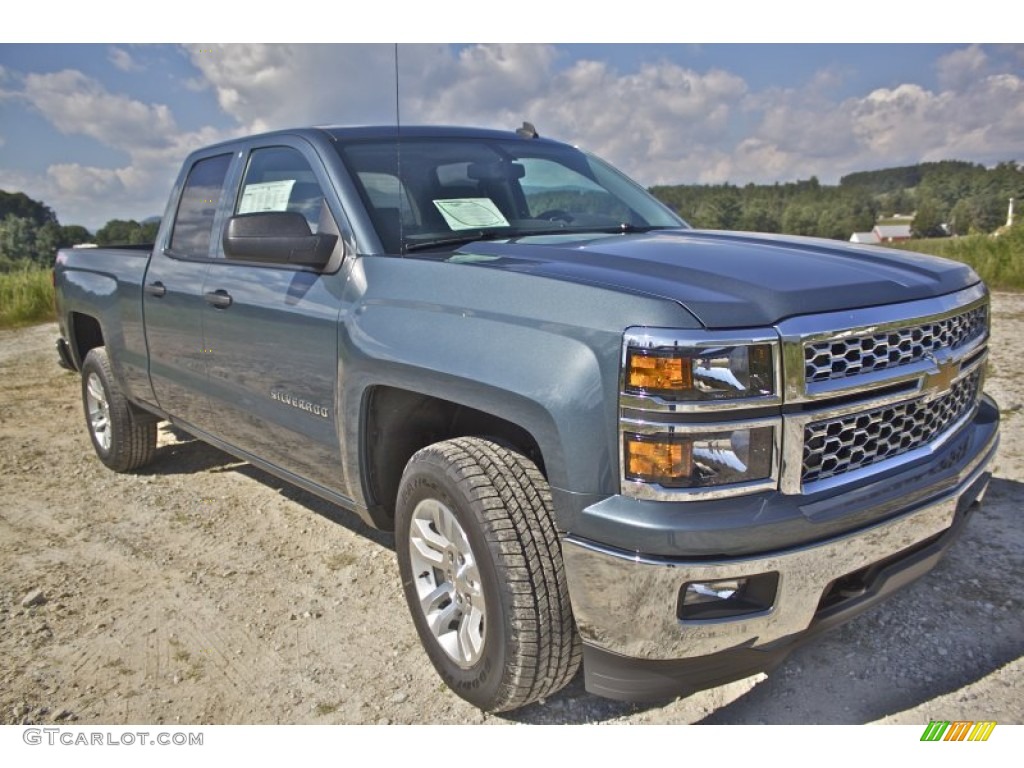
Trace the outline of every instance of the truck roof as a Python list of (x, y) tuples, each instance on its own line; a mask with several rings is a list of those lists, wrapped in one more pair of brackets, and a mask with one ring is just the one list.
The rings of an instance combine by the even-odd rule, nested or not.
[(508, 141), (538, 141), (550, 144), (565, 144), (549, 139), (527, 137), (513, 130), (507, 131), (464, 126), (414, 125), (400, 125), (375, 125), (353, 126), (331, 125), (298, 127), (236, 137), (204, 148), (208, 149), (236, 143), (240, 141), (286, 135), (312, 137), (321, 137), (325, 134), (332, 140), (338, 142), (378, 139), (413, 138), (441, 138), (484, 139)]
[(323, 126), (319, 128), (338, 140), (384, 138), (465, 138), (534, 141), (538, 139), (521, 135), (515, 132), (463, 126), (386, 125), (388, 126)]

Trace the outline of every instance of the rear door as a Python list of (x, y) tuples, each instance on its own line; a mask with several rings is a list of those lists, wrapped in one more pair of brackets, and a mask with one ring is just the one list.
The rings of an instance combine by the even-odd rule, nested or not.
[[(208, 352), (209, 388), (218, 436), (239, 449), (330, 489), (341, 487), (336, 387), (338, 379), (338, 323), (342, 277), (337, 268), (341, 258), (338, 251), (333, 274), (291, 265), (246, 263), (222, 258), (215, 260), (206, 276), (204, 295), (222, 298), (205, 306), (204, 329)], [(314, 149), (302, 139), (277, 136), (271, 145), (249, 145), (233, 212), (292, 211), (303, 214), (313, 233), (329, 230), (337, 235), (337, 220), (325, 200), (328, 178)]]
[(223, 216), (219, 203), (224, 193), (234, 160), (232, 152), (223, 150), (210, 156), (194, 158), (182, 183), (176, 206), (167, 212), (174, 217), (170, 226), (162, 227), (143, 283), (143, 306), (151, 383), (158, 405), (171, 416), (204, 430), (211, 431), (207, 394), (207, 352), (202, 325), (206, 305), (202, 290), (209, 266), (215, 228)]

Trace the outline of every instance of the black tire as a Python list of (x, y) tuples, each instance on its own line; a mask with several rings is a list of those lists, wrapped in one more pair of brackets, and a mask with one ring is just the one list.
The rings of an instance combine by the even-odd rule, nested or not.
[[(437, 672), (456, 694), (485, 711), (497, 712), (520, 708), (557, 692), (574, 677), (583, 655), (572, 615), (548, 485), (536, 466), (523, 455), (481, 438), (459, 438), (424, 447), (409, 460), (400, 483), (396, 512), (396, 547), (403, 587), (418, 634)], [(464, 542), (477, 568), (449, 575), (429, 562), (440, 540)], [(432, 615), (445, 640), (433, 630), (420, 597), (441, 590), (440, 581), (451, 585), (451, 597), (441, 597)], [(478, 623), (471, 604), (482, 598), (484, 616)], [(442, 515), (441, 533), (430, 521), (433, 515)], [(462, 545), (454, 545), (456, 562), (464, 554)], [(452, 526), (445, 509), (458, 525)]]
[(96, 454), (107, 467), (118, 472), (127, 472), (141, 467), (151, 461), (156, 449), (158, 419), (134, 407), (122, 394), (114, 378), (105, 347), (98, 347), (89, 351), (82, 366), (82, 396), (87, 428)]

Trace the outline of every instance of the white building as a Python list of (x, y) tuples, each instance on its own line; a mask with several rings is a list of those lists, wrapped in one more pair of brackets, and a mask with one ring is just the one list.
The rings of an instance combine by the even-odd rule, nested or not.
[(857, 232), (853, 233), (850, 239), (850, 243), (869, 244), (878, 244), (880, 241), (877, 235), (873, 232)]

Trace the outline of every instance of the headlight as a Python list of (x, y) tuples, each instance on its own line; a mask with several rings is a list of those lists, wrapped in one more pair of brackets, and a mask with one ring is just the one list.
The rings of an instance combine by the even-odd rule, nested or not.
[(642, 397), (655, 397), (665, 401), (686, 402), (708, 402), (738, 400), (775, 400), (777, 393), (777, 342), (766, 340), (762, 343), (730, 343), (737, 334), (704, 333), (699, 341), (671, 338), (660, 338), (656, 335), (634, 336), (627, 339), (623, 376), (623, 395)]
[(622, 493), (635, 498), (674, 501), (709, 499), (774, 490), (778, 485), (782, 434), (781, 349), (778, 333), (770, 328), (720, 331), (632, 327), (624, 332), (620, 376), (620, 476)]
[(774, 475), (775, 429), (773, 425), (736, 427), (724, 425), (690, 428), (682, 432), (664, 433), (634, 432), (624, 425), (623, 438), (623, 460), (626, 480), (657, 485), (667, 489), (704, 488), (731, 485), (743, 485), (771, 480)]

